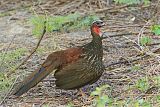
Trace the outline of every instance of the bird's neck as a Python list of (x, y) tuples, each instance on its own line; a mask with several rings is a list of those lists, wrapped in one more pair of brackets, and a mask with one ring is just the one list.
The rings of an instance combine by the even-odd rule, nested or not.
[(91, 45), (96, 48), (99, 49), (103, 48), (102, 47), (102, 41), (101, 37), (97, 36), (93, 37), (93, 38), (91, 42)]
[(99, 27), (95, 25), (91, 26), (91, 34), (93, 38), (91, 42), (91, 46), (94, 48), (98, 48), (96, 49), (98, 50), (102, 48), (102, 41), (101, 34), (102, 34)]
[(102, 39), (99, 34), (100, 33), (100, 29), (98, 27), (92, 26), (91, 27), (91, 34), (93, 38), (91, 42), (88, 44), (84, 45), (84, 50), (85, 48), (86, 52), (89, 52), (91, 54), (100, 54), (101, 57), (103, 52), (102, 43)]
[(91, 42), (85, 45), (83, 49), (84, 49), (84, 51), (86, 54), (87, 58), (90, 58), (92, 56), (96, 56), (96, 58), (102, 60), (103, 54), (102, 41), (102, 40), (98, 38), (94, 38)]

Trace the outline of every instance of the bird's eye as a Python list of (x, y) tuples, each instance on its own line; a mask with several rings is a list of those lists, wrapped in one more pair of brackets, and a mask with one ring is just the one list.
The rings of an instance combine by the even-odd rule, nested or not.
[(103, 22), (100, 22), (100, 24), (103, 24)]
[(97, 25), (99, 25), (103, 24), (103, 22), (98, 22)]

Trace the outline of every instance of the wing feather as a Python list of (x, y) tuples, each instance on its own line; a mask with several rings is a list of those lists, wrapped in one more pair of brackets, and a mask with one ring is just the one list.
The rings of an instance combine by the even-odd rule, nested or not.
[(85, 59), (79, 59), (79, 60), (75, 62), (68, 65), (61, 69), (56, 71), (55, 74), (56, 82), (56, 86), (60, 88), (67, 89), (72, 89), (79, 88), (87, 84), (92, 83), (94, 82), (92, 81), (98, 80), (101, 75), (102, 74), (96, 74), (94, 70), (95, 69), (91, 69), (89, 64), (87, 64)]

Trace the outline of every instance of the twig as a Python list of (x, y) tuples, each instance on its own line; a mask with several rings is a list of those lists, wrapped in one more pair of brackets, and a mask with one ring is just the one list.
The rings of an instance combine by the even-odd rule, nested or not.
[[(108, 35), (104, 37), (101, 38), (104, 39), (108, 38), (108, 36), (111, 37), (115, 37), (127, 35), (131, 35), (135, 33), (123, 33), (121, 34), (109, 35)], [(85, 38), (79, 41), (84, 41), (92, 38)], [(104, 33), (106, 33), (105, 31)], [(137, 34), (137, 33), (136, 32), (136, 34)]]
[(140, 29), (140, 31), (138, 35), (138, 43), (137, 43), (139, 46), (141, 50), (143, 50), (142, 46), (140, 44), (140, 38), (142, 38), (142, 34), (144, 33), (145, 27), (146, 26), (149, 24), (151, 20), (148, 20), (144, 26)]
[(147, 25), (145, 26), (141, 24), (141, 25), (136, 24), (134, 25), (125, 25), (113, 26), (107, 26), (110, 28), (122, 28), (135, 27), (142, 27), (143, 26), (147, 28), (151, 26), (153, 24)]
[[(134, 44), (128, 45), (130, 44), (124, 45), (117, 45), (117, 48), (126, 48), (130, 47), (137, 46), (137, 45), (133, 43)], [(146, 46), (153, 46), (160, 45), (160, 43), (153, 43), (149, 44), (146, 44)], [(111, 45), (107, 46), (103, 46), (106, 48), (111, 47), (109, 48), (113, 48), (113, 46)], [(124, 44), (125, 44), (125, 43), (124, 42)], [(114, 45), (114, 47), (115, 47), (115, 46)]]
[(138, 34), (136, 33), (124, 33), (120, 34), (110, 35), (105, 34), (108, 36), (102, 37), (102, 39), (105, 39), (109, 37), (116, 37), (128, 35)]
[[(129, 35), (136, 35), (140, 33), (137, 32), (133, 32), (129, 33), (125, 33), (112, 35), (108, 35), (104, 37), (101, 38), (104, 39), (108, 38), (108, 36), (111, 37), (117, 37)], [(148, 33), (152, 33), (150, 32), (144, 32), (145, 34)], [(104, 31), (104, 33), (105, 33), (105, 32)]]
[(153, 94), (153, 90), (154, 91), (158, 92), (158, 90), (160, 87), (158, 86), (153, 86), (148, 89), (147, 90), (144, 94), (137, 96), (137, 99), (139, 99), (143, 98), (147, 96), (160, 95), (158, 94)]
[[(132, 63), (136, 61), (140, 60), (144, 58), (146, 58), (150, 56), (149, 54), (146, 54), (142, 56), (131, 60), (128, 60), (116, 62), (109, 64), (106, 66), (104, 67), (107, 68), (111, 66), (122, 64), (125, 64), (129, 62), (130, 63)], [(154, 49), (153, 53), (157, 53), (160, 52), (160, 48), (159, 48), (155, 50)], [(140, 54), (138, 55), (136, 56), (138, 56), (142, 55)]]
[(141, 57), (140, 57), (130, 60), (120, 61), (109, 64), (106, 66), (104, 67), (107, 68), (111, 66), (122, 64), (131, 63), (139, 60), (144, 58), (148, 56), (149, 55), (145, 55)]
[(46, 21), (44, 21), (44, 26), (43, 31), (41, 37), (38, 42), (36, 46), (33, 50), (21, 63), (13, 70), (8, 73), (7, 76), (9, 76), (13, 73), (21, 66), (32, 56), (39, 46), (44, 35), (45, 35), (46, 31)]
[[(110, 36), (107, 37), (109, 38), (111, 43), (114, 44), (115, 44), (115, 40), (113, 38), (112, 40)], [(119, 53), (122, 54), (120, 50), (118, 49), (117, 45), (114, 45), (114, 46)], [(103, 35), (106, 35), (106, 33), (103, 33)]]
[[(107, 35), (104, 37), (101, 38), (104, 39), (108, 38), (108, 36), (111, 37), (119, 37), (129, 35), (136, 35), (140, 33), (137, 32), (131, 32), (127, 33), (123, 33), (119, 34), (109, 35), (105, 34)], [(92, 38), (83, 38), (85, 39), (81, 39), (80, 41), (84, 41)], [(152, 32), (144, 32), (144, 34), (150, 33)], [(106, 33), (108, 32), (103, 32)]]
[(105, 11), (114, 10), (112, 9), (116, 10), (128, 7), (132, 6), (136, 6), (134, 5), (124, 5), (122, 6), (115, 7), (107, 8), (100, 9), (93, 11), (96, 13), (100, 13)]
[(122, 94), (126, 93), (137, 88), (133, 87), (131, 88), (130, 88), (121, 92), (122, 93), (119, 93), (113, 96), (115, 98), (121, 95)]

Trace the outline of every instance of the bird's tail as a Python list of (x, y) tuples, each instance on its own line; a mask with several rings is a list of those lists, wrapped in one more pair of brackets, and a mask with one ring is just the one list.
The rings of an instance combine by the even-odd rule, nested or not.
[(54, 70), (54, 67), (52, 66), (48, 66), (50, 67), (42, 67), (36, 71), (35, 71), (30, 74), (29, 75), (29, 76), (24, 79), (25, 80), (21, 82), (15, 89), (12, 94), (16, 96), (20, 96), (26, 92), (31, 88), (35, 86), (37, 84), (48, 75)]

